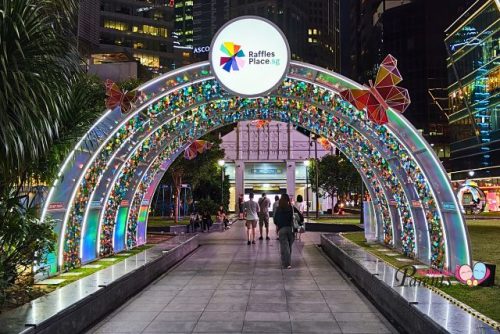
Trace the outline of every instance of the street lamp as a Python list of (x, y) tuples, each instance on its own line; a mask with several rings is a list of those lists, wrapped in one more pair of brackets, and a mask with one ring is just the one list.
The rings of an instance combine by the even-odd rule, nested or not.
[(311, 163), (310, 160), (305, 160), (304, 163), (304, 165), (306, 169), (306, 189), (306, 214), (309, 219), (309, 193), (308, 186), (309, 188), (308, 181), (308, 176), (309, 172), (308, 172), (310, 164)]
[(218, 159), (218, 164), (221, 168), (221, 205), (224, 205), (224, 192), (223, 194), (224, 186), (225, 166), (225, 161), (221, 159), (219, 161)]
[(475, 172), (472, 170), (471, 169), (468, 173), (469, 176), (472, 177), (474, 176)]

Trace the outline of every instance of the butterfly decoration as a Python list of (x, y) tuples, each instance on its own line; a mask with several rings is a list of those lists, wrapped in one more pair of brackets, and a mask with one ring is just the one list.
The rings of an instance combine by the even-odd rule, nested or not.
[(324, 149), (330, 151), (332, 147), (330, 142), (327, 138), (323, 137), (319, 137), (317, 140), (318, 142)]
[(472, 268), (467, 264), (460, 266), (458, 265), (456, 266), (455, 275), (458, 281), (471, 287), (476, 286), (480, 284), (487, 279), (490, 275), (490, 270), (485, 264), (481, 262), (476, 262)]
[(252, 124), (256, 126), (258, 128), (263, 128), (268, 125), (269, 125), (270, 121), (268, 120), (254, 120), (256, 121), (252, 121)]
[(213, 144), (207, 141), (203, 140), (195, 140), (194, 142), (185, 149), (184, 154), (185, 159), (190, 160), (194, 159), (198, 154), (201, 154), (205, 152), (212, 147)]
[(375, 84), (370, 80), (368, 89), (346, 89), (339, 94), (347, 101), (360, 110), (366, 108), (369, 119), (377, 124), (381, 125), (387, 123), (388, 119), (386, 111), (389, 107), (401, 113), (405, 111), (411, 102), (408, 90), (395, 85), (402, 81), (402, 77), (397, 67), (397, 61), (393, 56), (389, 54), (385, 58), (381, 64), (376, 75)]
[(122, 91), (115, 82), (109, 79), (105, 81), (106, 93), (106, 107), (109, 109), (113, 109), (119, 106), (123, 114), (128, 113), (133, 107), (139, 96), (137, 91)]

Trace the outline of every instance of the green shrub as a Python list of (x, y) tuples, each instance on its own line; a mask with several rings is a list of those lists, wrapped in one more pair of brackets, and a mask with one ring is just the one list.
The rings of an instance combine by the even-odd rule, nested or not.
[(201, 199), (196, 205), (196, 209), (201, 213), (208, 211), (211, 215), (216, 214), (219, 205), (214, 201), (211, 199)]
[(0, 200), (0, 307), (8, 299), (11, 292), (15, 292), (18, 295), (23, 292), (30, 293), (34, 275), (37, 273), (32, 269), (38, 264), (44, 263), (46, 259), (47, 254), (53, 251), (56, 239), (55, 233), (53, 231), (53, 222), (42, 222), (30, 211), (25, 211), (14, 199), (4, 200)]

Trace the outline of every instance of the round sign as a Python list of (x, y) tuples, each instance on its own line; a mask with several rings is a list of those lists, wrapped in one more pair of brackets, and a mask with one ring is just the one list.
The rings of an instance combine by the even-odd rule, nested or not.
[(282, 31), (274, 24), (268, 20), (254, 16), (243, 16), (230, 21), (223, 26), (216, 34), (211, 44), (209, 57), (212, 70), (216, 78), (225, 89), (234, 94), (245, 97), (255, 97), (263, 95), (274, 89), (280, 84), (287, 73), (290, 60), (290, 51), (288, 43)]

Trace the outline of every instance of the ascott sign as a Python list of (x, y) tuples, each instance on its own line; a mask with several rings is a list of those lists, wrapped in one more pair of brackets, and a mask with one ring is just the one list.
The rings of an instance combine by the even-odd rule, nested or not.
[(243, 16), (227, 23), (217, 32), (211, 44), (209, 57), (212, 70), (216, 78), (225, 89), (234, 94), (245, 97), (255, 97), (264, 95), (272, 90), (281, 83), (287, 72), (290, 60), (290, 51), (288, 43), (281, 30), (271, 22), (263, 18), (252, 16)]

